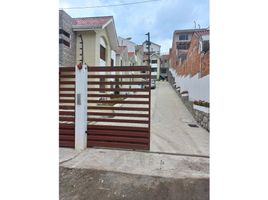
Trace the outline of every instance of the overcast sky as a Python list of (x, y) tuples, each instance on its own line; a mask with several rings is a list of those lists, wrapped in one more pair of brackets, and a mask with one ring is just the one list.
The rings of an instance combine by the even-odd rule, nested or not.
[[(71, 17), (84, 17), (103, 16), (112, 15), (114, 18), (116, 27), (117, 35), (125, 38), (132, 37), (132, 41), (138, 44), (140, 44), (147, 39), (145, 33), (150, 32), (151, 36), (151, 41), (161, 45), (161, 52), (167, 52), (171, 46), (172, 37), (174, 30), (183, 29), (189, 29), (194, 28), (194, 22), (195, 20), (198, 28), (198, 23), (203, 28), (207, 28), (209, 25), (209, 0), (161, 0), (140, 4), (113, 7), (97, 8), (85, 9), (65, 10)], [(59, 8), (89, 6), (95, 6), (115, 4), (137, 2), (144, 1), (142, 0), (59, 0)]]

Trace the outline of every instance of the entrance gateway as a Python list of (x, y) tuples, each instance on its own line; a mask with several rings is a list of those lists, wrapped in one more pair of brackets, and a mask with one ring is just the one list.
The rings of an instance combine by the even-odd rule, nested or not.
[[(102, 67), (98, 66), (94, 67), (90, 66), (88, 69), (88, 76), (87, 81), (88, 85), (87, 102), (87, 147), (105, 147), (131, 149), (150, 150), (150, 117), (151, 87), (151, 71), (150, 66), (128, 66), (116, 67), (108, 66)], [(63, 123), (65, 127), (70, 126), (70, 121), (63, 121), (67, 117), (73, 119), (73, 127), (75, 126), (74, 121), (74, 113), (72, 117), (66, 115), (62, 116), (61, 114), (72, 114), (75, 110), (63, 110), (63, 108), (74, 108), (72, 107), (63, 107), (62, 103), (71, 103), (75, 103), (75, 94), (72, 96), (68, 94), (68, 100), (62, 101), (67, 96), (63, 94), (61, 89), (67, 87), (64, 85), (60, 85), (60, 146), (64, 145), (63, 139), (69, 139), (70, 143), (74, 137), (63, 136), (61, 128)], [(75, 85), (75, 81), (59, 81), (63, 84), (72, 83)], [(73, 136), (75, 129), (73, 129)], [(69, 133), (72, 131), (66, 131)], [(69, 147), (73, 147), (71, 144)]]

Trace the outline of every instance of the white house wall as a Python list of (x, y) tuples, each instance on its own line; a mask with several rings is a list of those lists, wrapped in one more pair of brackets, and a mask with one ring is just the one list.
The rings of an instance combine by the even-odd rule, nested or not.
[(174, 77), (176, 85), (176, 87), (180, 87), (180, 91), (188, 91), (190, 101), (195, 101), (195, 100), (199, 101), (200, 100), (204, 101), (209, 102), (209, 75), (205, 76), (206, 77), (199, 78), (199, 74), (194, 75), (196, 76), (191, 77), (190, 75), (188, 76), (179, 76), (177, 75), (175, 70), (171, 69), (170, 70), (171, 72), (173, 77)]

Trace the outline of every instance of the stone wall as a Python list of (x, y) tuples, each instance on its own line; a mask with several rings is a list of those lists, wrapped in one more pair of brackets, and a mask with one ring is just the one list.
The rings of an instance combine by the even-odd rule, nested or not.
[(70, 47), (67, 46), (61, 43), (60, 45), (59, 43), (59, 65), (62, 66), (66, 66), (70, 67), (71, 66), (75, 66), (75, 64), (77, 64), (75, 60), (76, 56), (76, 39), (75, 32), (73, 32), (72, 27), (72, 19), (67, 13), (62, 10), (60, 10), (59, 13), (59, 29), (62, 29), (71, 35), (70, 36), (69, 38), (67, 37), (63, 34), (59, 34), (59, 38), (62, 39), (63, 39), (70, 43)]
[(186, 107), (190, 112), (199, 125), (203, 127), (204, 128), (209, 131), (210, 129), (209, 122), (210, 124), (210, 114), (199, 110), (194, 109), (193, 106), (193, 101), (190, 101), (188, 96), (183, 96), (181, 95), (179, 89), (178, 91), (175, 85), (175, 80), (169, 70), (168, 72), (168, 80), (171, 85), (182, 101)]

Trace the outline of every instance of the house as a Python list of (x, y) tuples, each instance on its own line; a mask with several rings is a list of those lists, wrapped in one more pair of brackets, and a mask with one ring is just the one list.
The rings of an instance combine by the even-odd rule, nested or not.
[(142, 45), (137, 45), (136, 43), (132, 42), (130, 37), (128, 38), (123, 38), (119, 36), (118, 39), (119, 45), (122, 46), (126, 46), (128, 51), (129, 65), (131, 66), (138, 65), (142, 65), (142, 58), (143, 52), (141, 46)]
[(187, 92), (189, 96), (189, 101), (204, 101), (209, 102), (209, 29), (188, 29), (186, 30), (176, 30), (173, 35), (172, 49), (170, 53), (170, 70), (174, 78), (176, 83), (176, 87), (180, 88), (180, 92)]
[(164, 54), (160, 56), (160, 79), (165, 80), (167, 80), (168, 75), (167, 73), (169, 69), (169, 54)]
[[(151, 74), (151, 78), (155, 80), (159, 80), (160, 76), (160, 50), (161, 46), (155, 43), (151, 42), (150, 43), (150, 56)], [(149, 56), (147, 41), (146, 41), (142, 43), (143, 49), (143, 53), (144, 51), (143, 59), (143, 63), (144, 65), (148, 65), (148, 54)]]
[(60, 40), (59, 56), (60, 58), (60, 66), (73, 66), (81, 62), (90, 66), (111, 66), (115, 65), (116, 61), (116, 51), (118, 47), (118, 43), (114, 20), (112, 16), (91, 17), (77, 18), (71, 18), (67, 13), (60, 9), (59, 14)]
[(127, 46), (118, 46), (117, 50), (116, 51), (116, 66), (127, 66), (129, 65), (128, 52)]

